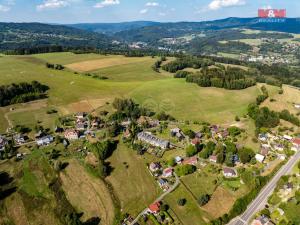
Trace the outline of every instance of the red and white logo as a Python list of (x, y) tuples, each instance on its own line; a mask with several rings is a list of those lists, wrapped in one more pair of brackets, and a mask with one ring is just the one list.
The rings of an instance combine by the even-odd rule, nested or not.
[(286, 9), (259, 9), (258, 12), (258, 17), (263, 18), (286, 18)]

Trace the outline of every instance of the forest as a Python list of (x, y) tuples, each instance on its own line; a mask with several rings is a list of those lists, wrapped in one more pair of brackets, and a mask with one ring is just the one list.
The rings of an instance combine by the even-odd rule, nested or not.
[(40, 83), (36, 81), (32, 81), (31, 83), (24, 82), (17, 84), (4, 85), (0, 86), (0, 107), (18, 103), (22, 103), (34, 100), (45, 98), (47, 97), (46, 93), (49, 88), (49, 87)]
[(199, 72), (194, 74), (191, 74), (187, 75), (186, 80), (187, 82), (196, 83), (200, 86), (203, 87), (215, 87), (228, 89), (233, 90), (238, 90), (247, 88), (255, 85), (256, 83), (255, 79), (251, 78), (250, 76), (250, 72), (237, 68), (230, 67), (224, 68), (226, 67), (218, 67), (214, 68), (205, 68)]

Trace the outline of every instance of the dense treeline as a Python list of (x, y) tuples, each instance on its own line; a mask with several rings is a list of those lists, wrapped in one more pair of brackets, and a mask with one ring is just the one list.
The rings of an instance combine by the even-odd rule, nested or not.
[(297, 126), (300, 126), (300, 121), (298, 117), (292, 114), (287, 110), (284, 110), (280, 112), (279, 115), (280, 119), (287, 121)]
[(248, 114), (255, 122), (256, 127), (258, 132), (260, 128), (272, 128), (278, 126), (280, 121), (278, 113), (275, 112), (266, 107), (258, 108), (260, 107), (256, 104), (250, 104), (248, 107)]
[(49, 87), (40, 83), (36, 81), (32, 81), (31, 83), (27, 83), (25, 82), (17, 84), (4, 85), (0, 86), (0, 106), (5, 106), (17, 103), (21, 103), (30, 101), (38, 99), (45, 98), (46, 96), (46, 92), (49, 88)]
[(215, 87), (228, 89), (235, 90), (244, 89), (252, 86), (256, 84), (256, 81), (250, 77), (251, 73), (244, 70), (238, 68), (228, 67), (227, 68), (223, 67), (217, 67), (215, 68), (206, 68), (195, 74), (191, 74), (186, 77), (186, 82), (196, 83), (200, 86), (205, 87)]
[(258, 95), (258, 97), (256, 99), (256, 104), (259, 105), (265, 101), (269, 96), (268, 92), (265, 86), (262, 86), (261, 88), (262, 94)]
[(182, 70), (186, 68), (192, 68), (197, 69), (207, 67), (215, 64), (214, 63), (212, 60), (211, 60), (207, 58), (197, 57), (186, 56), (184, 57), (178, 58), (177, 60), (173, 61), (162, 66), (162, 69), (169, 72), (174, 73), (180, 70)]

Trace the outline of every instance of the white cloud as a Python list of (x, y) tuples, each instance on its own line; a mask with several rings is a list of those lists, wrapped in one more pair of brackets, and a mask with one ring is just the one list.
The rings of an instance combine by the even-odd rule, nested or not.
[(148, 11), (148, 9), (142, 9), (141, 11), (140, 9), (140, 14), (146, 14)]
[(54, 9), (68, 6), (69, 5), (69, 1), (65, 0), (46, 0), (42, 3), (43, 4), (37, 5), (37, 10), (52, 9)]
[(216, 10), (226, 7), (239, 6), (244, 5), (247, 3), (243, 0), (214, 0), (208, 5), (208, 9), (211, 10)]
[(147, 2), (146, 5), (148, 7), (155, 7), (159, 6), (159, 3), (155, 2)]
[(6, 12), (10, 11), (10, 7), (4, 5), (0, 5), (0, 12)]
[(107, 6), (116, 5), (120, 4), (120, 1), (118, 0), (105, 0), (103, 1), (98, 3), (94, 5), (94, 8), (102, 8)]
[(264, 6), (261, 8), (266, 10), (269, 9), (273, 9), (271, 5), (266, 5), (268, 6)]

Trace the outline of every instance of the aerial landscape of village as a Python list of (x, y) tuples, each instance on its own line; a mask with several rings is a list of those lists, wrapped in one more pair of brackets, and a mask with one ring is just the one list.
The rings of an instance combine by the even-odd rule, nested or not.
[(127, 0), (0, 0), (0, 225), (249, 225), (300, 225), (300, 17), (299, 12), (300, 2), (291, 0)]

